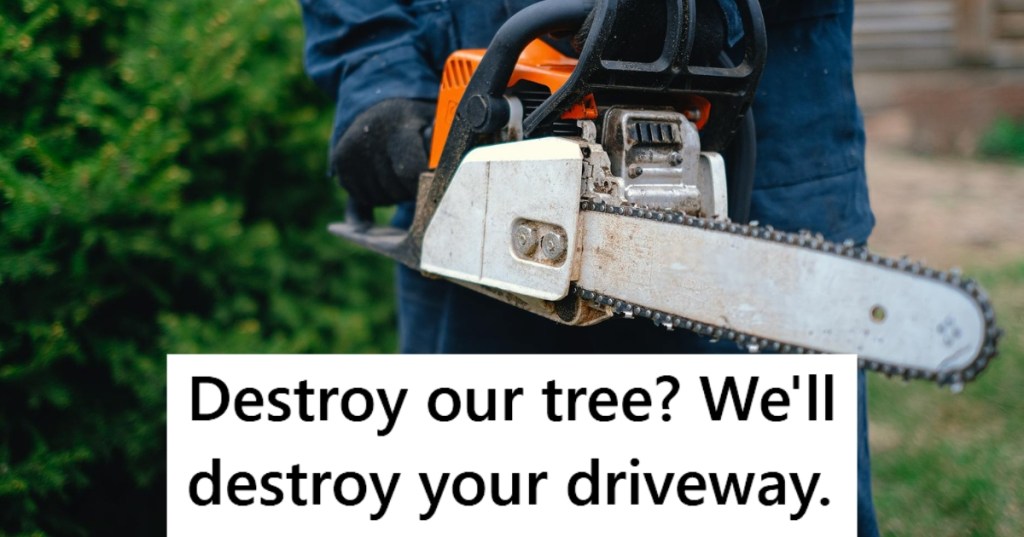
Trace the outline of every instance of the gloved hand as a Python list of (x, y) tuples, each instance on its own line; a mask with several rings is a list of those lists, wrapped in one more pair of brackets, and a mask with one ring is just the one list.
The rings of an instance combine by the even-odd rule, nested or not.
[(402, 99), (393, 99), (381, 102), (363, 112), (343, 134), (332, 151), (331, 160), (332, 171), (338, 176), (340, 183), (359, 204), (375, 206), (388, 205), (415, 199), (419, 176), (428, 166), (427, 134), (432, 125), (436, 106), (433, 102)]

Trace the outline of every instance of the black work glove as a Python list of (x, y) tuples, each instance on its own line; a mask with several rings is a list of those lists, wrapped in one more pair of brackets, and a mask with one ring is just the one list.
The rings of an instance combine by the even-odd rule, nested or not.
[(338, 176), (340, 183), (359, 204), (372, 206), (389, 205), (415, 199), (419, 175), (428, 167), (427, 134), (432, 125), (436, 105), (432, 102), (402, 99), (382, 101), (360, 114), (339, 140), (331, 154), (332, 171)]

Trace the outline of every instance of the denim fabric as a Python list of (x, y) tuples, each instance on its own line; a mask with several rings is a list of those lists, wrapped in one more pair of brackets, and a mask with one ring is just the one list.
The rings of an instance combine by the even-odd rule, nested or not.
[[(758, 143), (757, 173), (751, 208), (752, 218), (780, 229), (807, 229), (823, 233), (832, 240), (866, 241), (874, 224), (864, 172), (864, 138), (862, 120), (854, 97), (852, 79), (852, 0), (763, 0), (768, 34), (768, 63), (754, 103)], [(307, 33), (306, 66), (315, 82), (338, 101), (331, 145), (360, 112), (382, 100), (394, 98), (435, 99), (444, 59), (455, 49), (485, 47), (504, 19), (536, 0), (301, 0)], [(443, 281), (425, 279), (407, 268), (398, 269), (400, 339), (402, 352), (499, 353), (725, 352), (737, 351), (727, 343), (712, 344), (688, 332), (666, 332), (646, 322), (613, 320), (591, 328), (566, 328)], [(859, 390), (858, 501), (859, 535), (878, 535), (871, 495), (863, 372)], [(721, 0), (730, 22), (730, 40), (737, 38), (735, 0)], [(411, 222), (411, 204), (400, 208), (396, 224)]]
[(870, 454), (868, 427), (868, 416), (865, 373), (862, 369), (858, 374), (858, 447), (857, 452), (858, 476), (858, 537), (878, 537), (880, 534), (874, 507), (872, 493)]
[(810, 229), (836, 241), (851, 239), (858, 243), (866, 242), (874, 225), (864, 172), (864, 134), (862, 118), (854, 96), (852, 45), (853, 0), (794, 0), (794, 11), (775, 11), (768, 18), (768, 62), (754, 102), (758, 148), (755, 188), (752, 198), (751, 218), (784, 230)]

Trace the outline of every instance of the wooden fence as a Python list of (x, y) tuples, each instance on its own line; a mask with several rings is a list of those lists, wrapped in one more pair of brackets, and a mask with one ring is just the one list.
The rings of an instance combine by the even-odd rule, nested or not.
[(927, 69), (974, 65), (998, 67), (1024, 67), (1024, 0), (856, 0), (855, 47), (857, 66), (861, 69)]

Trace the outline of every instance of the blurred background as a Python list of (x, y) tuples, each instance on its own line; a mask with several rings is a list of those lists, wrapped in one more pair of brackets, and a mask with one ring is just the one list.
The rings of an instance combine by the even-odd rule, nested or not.
[[(164, 358), (167, 353), (214, 352), (316, 353), (391, 352), (395, 347), (392, 266), (328, 236), (325, 224), (340, 217), (344, 199), (324, 174), (332, 108), (301, 71), (302, 27), (294, 0), (215, 1), (211, 0), (6, 0), (0, 14), (0, 535), (151, 535), (164, 533)], [(1024, 397), (1024, 240), (1019, 205), (1024, 199), (1024, 3), (1019, 0), (859, 0), (856, 37), (858, 91), (868, 126), (871, 196), (879, 221), (872, 243), (881, 253), (914, 255), (942, 268), (958, 265), (979, 276), (992, 294), (1006, 334), (1001, 357), (982, 378), (957, 397), (932, 386), (871, 378), (871, 424), (876, 500), (885, 535), (1024, 535)]]
[(855, 30), (856, 84), (867, 127), (869, 185), (878, 223), (871, 240), (873, 248), (889, 255), (911, 254), (941, 268), (960, 266), (981, 280), (991, 295), (1005, 333), (999, 357), (985, 374), (958, 396), (925, 384), (909, 384), (874, 375), (870, 379), (870, 428), (876, 505), (884, 536), (1024, 536), (1024, 314), (1024, 103), (1024, 2), (1017, 0), (858, 0)]

